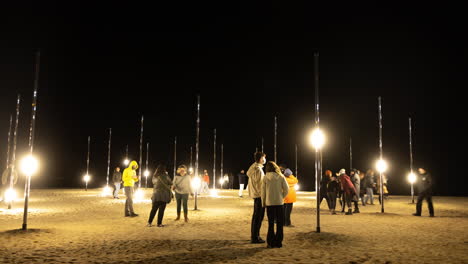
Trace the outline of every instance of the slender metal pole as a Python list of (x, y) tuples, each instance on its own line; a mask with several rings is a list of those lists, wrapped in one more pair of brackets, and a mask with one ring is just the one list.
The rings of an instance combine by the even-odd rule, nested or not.
[[(223, 170), (223, 144), (221, 144), (221, 161), (220, 170), (221, 178), (224, 179)], [(223, 187), (221, 184), (221, 188)]]
[(276, 164), (277, 162), (277, 116), (275, 116), (274, 134), (274, 160)]
[(139, 167), (138, 172), (139, 170), (139, 182), (138, 186), (139, 188), (141, 187), (141, 183), (142, 167), (142, 162), (143, 144), (143, 135), (144, 121), (144, 117), (142, 114), (141, 121), (141, 125), (140, 142), (140, 152)]
[[(34, 87), (32, 107), (29, 140), (29, 144), (30, 154), (33, 154), (34, 139), (35, 125), (36, 116), (37, 102), (37, 92), (39, 84), (39, 74), (40, 56), (40, 52), (37, 50), (36, 57), (35, 78), (34, 83)], [(31, 173), (27, 177), (25, 184), (25, 197), (24, 210), (22, 230), (27, 230), (27, 220), (28, 204), (30, 192)]]
[(192, 153), (193, 151), (192, 150), (192, 146), (190, 146), (190, 169), (191, 167), (193, 171)]
[[(411, 116), (409, 119), (409, 141), (410, 159), (410, 173), (413, 174), (413, 158), (412, 141), (412, 127)], [(411, 189), (412, 203), (414, 203), (414, 189), (413, 182), (411, 182)]]
[(262, 140), (261, 149), (262, 153), (264, 153), (264, 139), (262, 136)]
[[(321, 193), (320, 195), (321, 161), (321, 150), (318, 148), (316, 148), (315, 163), (316, 183), (316, 188), (317, 216), (316, 214), (317, 219), (317, 223), (316, 232), (319, 233), (321, 232), (320, 227), (320, 201)], [(314, 55), (314, 73), (315, 95), (315, 123), (317, 130), (319, 127), (319, 121), (320, 123), (319, 114), (319, 68), (318, 70), (319, 64), (319, 55), (317, 51)]]
[[(17, 136), (18, 132), (17, 134), (19, 120), (20, 108), (20, 96), (18, 93), (17, 101), (16, 112), (15, 125), (13, 139), (13, 147), (11, 164), (10, 175), (10, 189), (14, 188), (13, 187), (13, 177), (16, 170), (15, 165), (16, 167), (16, 154)], [(12, 205), (12, 201), (10, 201), (8, 205), (8, 209), (11, 209)]]
[(174, 158), (173, 171), (174, 179), (176, 175), (176, 168), (177, 164), (176, 166), (177, 158), (177, 137), (175, 137), (174, 140)]
[(213, 190), (217, 189), (216, 188), (216, 175), (215, 177), (216, 173), (216, 129), (214, 129), (214, 145), (213, 162)]
[(7, 170), (9, 167), (10, 150), (11, 129), (12, 131), (12, 115), (10, 115), (10, 119), (8, 135), (7, 148), (6, 166)]
[(108, 150), (108, 160), (107, 169), (106, 186), (110, 185), (109, 184), (109, 180), (110, 166), (111, 149), (111, 144), (112, 132), (112, 128), (109, 128), (109, 133)]
[[(378, 99), (378, 103), (379, 119), (379, 144), (380, 156), (380, 160), (383, 160), (383, 152), (382, 133), (382, 113), (381, 98), (379, 95)], [(383, 189), (383, 174), (384, 173), (380, 172), (380, 191), (381, 209), (381, 213), (384, 213), (384, 208)]]
[(298, 177), (298, 157), (297, 155), (298, 151), (298, 147), (296, 143), (295, 146), (295, 175), (297, 179)]
[(126, 146), (126, 160), (128, 160), (128, 143)]
[[(199, 151), (199, 135), (200, 115), (200, 97), (198, 94), (197, 99), (197, 112), (196, 131), (196, 144), (195, 163), (195, 177), (198, 178), (198, 173), (199, 165), (198, 161)], [(198, 190), (195, 190), (195, 201), (194, 210), (198, 210), (197, 206), (197, 202)]]
[[(88, 136), (88, 141), (87, 156), (87, 160), (86, 175), (89, 175), (89, 169), (90, 153), (90, 144), (91, 138), (92, 137)], [(87, 191), (87, 189), (88, 181), (85, 181), (85, 191)]]
[(352, 163), (352, 138), (350, 138), (350, 174), (352, 169), (353, 168)]
[[(149, 174), (149, 169), (148, 165), (149, 161), (149, 144), (151, 143), (147, 142), (146, 163), (146, 172), (147, 170)], [(148, 188), (147, 181), (148, 176), (145, 176), (145, 188)]]

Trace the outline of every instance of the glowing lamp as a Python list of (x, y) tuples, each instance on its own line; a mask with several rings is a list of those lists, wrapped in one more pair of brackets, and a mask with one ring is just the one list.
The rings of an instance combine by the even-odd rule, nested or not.
[(381, 173), (385, 172), (386, 171), (388, 167), (386, 162), (385, 161), (381, 159), (382, 160), (378, 160), (376, 164), (376, 169)]
[(209, 192), (211, 197), (219, 197), (218, 192), (216, 189), (211, 189)]
[(103, 188), (102, 195), (104, 196), (111, 195), (112, 191), (112, 189), (107, 185)]
[(33, 175), (37, 170), (39, 166), (39, 163), (35, 157), (31, 155), (27, 155), (27, 156), (23, 158), (20, 164), (21, 171), (25, 174), (28, 175)]
[(144, 193), (142, 189), (140, 187), (134, 194), (134, 198), (136, 201), (140, 201), (144, 199)]
[(148, 170), (145, 170), (144, 175), (146, 177), (148, 177), (150, 173)]
[(200, 190), (199, 189), (201, 185), (201, 179), (198, 177), (194, 177), (191, 181), (191, 183), (192, 189), (196, 190)]
[(189, 169), (189, 174), (192, 174), (193, 172), (193, 168), (191, 166)]
[(127, 160), (126, 158), (123, 162), (125, 166), (128, 166), (129, 162), (128, 158)]
[(321, 149), (325, 142), (325, 137), (321, 130), (318, 128), (317, 128), (311, 133), (310, 138), (310, 142), (315, 149), (317, 150)]
[(86, 183), (90, 181), (90, 177), (91, 179), (90, 175), (86, 174), (83, 178), (83, 179)]
[(408, 177), (408, 181), (412, 184), (416, 182), (416, 175), (412, 172), (410, 173), (409, 173)]
[(7, 203), (11, 202), (15, 200), (16, 200), (16, 191), (14, 189), (10, 188), (6, 190), (4, 196), (6, 204)]
[(294, 188), (297, 192), (300, 188), (300, 187), (297, 183), (294, 187)]

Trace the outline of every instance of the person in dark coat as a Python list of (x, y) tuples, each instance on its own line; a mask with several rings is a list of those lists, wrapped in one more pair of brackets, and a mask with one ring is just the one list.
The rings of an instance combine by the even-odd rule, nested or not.
[(350, 178), (354, 186), (356, 192), (354, 197), (353, 198), (354, 205), (354, 209), (353, 213), (360, 213), (358, 205), (359, 200), (360, 188), (360, 182), (359, 171), (356, 169), (352, 169), (351, 173)]
[(158, 215), (157, 224), (158, 227), (163, 227), (162, 222), (166, 205), (171, 201), (172, 197), (172, 193), (171, 189), (172, 185), (172, 182), (166, 170), (166, 166), (163, 164), (159, 164), (152, 178), (153, 185), (152, 206), (147, 226), (149, 227), (153, 226), (152, 223), (156, 213), (159, 209)]
[(373, 199), (374, 189), (376, 185), (375, 183), (374, 176), (375, 172), (371, 169), (369, 169), (366, 174), (364, 178), (364, 186), (366, 190), (366, 194), (367, 194), (365, 198), (364, 204), (367, 204), (368, 200), (370, 200), (370, 204), (373, 205), (374, 205)]
[(336, 200), (340, 191), (341, 187), (340, 188), (340, 184), (337, 179), (336, 175), (331, 175), (331, 180), (328, 182), (327, 187), (327, 192), (328, 198), (330, 205), (330, 210), (333, 215), (336, 215), (335, 209), (336, 207)]
[(239, 197), (243, 198), (243, 192), (246, 180), (246, 175), (244, 170), (241, 170), (240, 173), (237, 174), (239, 182)]
[(348, 208), (348, 212), (344, 213), (347, 215), (352, 215), (352, 201), (353, 197), (356, 193), (356, 191), (352, 182), (351, 181), (350, 177), (345, 173), (345, 169), (341, 169), (339, 173), (340, 177), (340, 181), (344, 196), (344, 198), (345, 202)]
[(329, 210), (331, 210), (331, 206), (330, 202), (328, 198), (327, 191), (328, 193), (327, 188), (328, 184), (331, 180), (332, 173), (330, 170), (326, 170), (324, 175), (321, 180), (320, 185), (320, 205), (322, 201), (325, 197)]
[(119, 199), (118, 194), (121, 186), (122, 180), (122, 174), (120, 171), (120, 167), (116, 167), (113, 173), (112, 179), (114, 184), (114, 190), (113, 195), (114, 199)]
[(421, 216), (422, 208), (422, 203), (425, 198), (426, 202), (427, 200), (430, 217), (434, 217), (434, 209), (432, 199), (432, 192), (433, 180), (430, 174), (424, 169), (426, 168), (419, 168), (418, 170), (419, 176), (418, 174), (417, 184), (416, 184), (418, 192), (418, 197), (416, 207), (416, 212), (413, 216)]

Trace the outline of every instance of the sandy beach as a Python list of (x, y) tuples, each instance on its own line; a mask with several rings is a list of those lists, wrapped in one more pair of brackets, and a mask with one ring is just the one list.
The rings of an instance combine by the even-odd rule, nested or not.
[[(250, 244), (250, 225), (253, 202), (244, 191), (244, 198), (239, 198), (236, 190), (222, 190), (218, 198), (201, 195), (198, 200), (198, 211), (193, 211), (194, 199), (189, 200), (189, 223), (174, 220), (176, 215), (175, 202), (168, 204), (163, 223), (166, 227), (146, 227), (151, 205), (149, 198), (151, 190), (146, 190), (146, 199), (135, 204), (135, 211), (140, 216), (133, 218), (124, 217), (125, 195), (120, 195), (121, 199), (100, 196), (100, 189), (91, 189), (86, 192), (81, 189), (33, 189), (31, 193), (27, 232), (20, 230), (23, 219), (23, 203), (19, 199), (10, 211), (2, 204), (0, 211), (0, 263), (216, 263), (468, 263), (468, 197), (434, 197), (435, 218), (428, 217), (427, 206), (423, 204), (423, 217), (416, 217), (411, 215), (416, 209), (409, 196), (392, 196), (385, 202), (385, 214), (380, 213), (380, 205), (360, 207), (362, 213), (349, 216), (343, 214), (331, 215), (322, 202), (321, 233), (316, 233), (316, 201), (314, 192), (299, 192), (292, 214), (292, 224), (296, 227), (285, 227), (283, 249), (267, 249), (265, 244)], [(266, 240), (267, 224), (265, 220), (260, 235)]]

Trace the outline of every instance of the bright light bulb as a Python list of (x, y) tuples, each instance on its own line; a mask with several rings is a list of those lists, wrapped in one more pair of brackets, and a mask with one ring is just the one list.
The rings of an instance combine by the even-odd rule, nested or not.
[(192, 174), (193, 172), (193, 168), (191, 166), (189, 169), (189, 173)]
[(13, 189), (9, 188), (9, 189), (5, 191), (4, 198), (5, 196), (5, 202), (8, 203), (13, 201), (16, 200), (16, 191)]
[(198, 190), (200, 187), (201, 183), (201, 179), (198, 177), (194, 177), (191, 181), (191, 185), (194, 190)]
[(300, 188), (300, 187), (297, 183), (294, 187), (294, 188), (297, 192)]
[(219, 182), (221, 185), (224, 184), (225, 180), (224, 178), (220, 178), (219, 181)]
[(89, 182), (91, 177), (90, 178), (90, 174), (89, 176), (88, 174), (84, 176), (83, 179), (85, 182)]
[(20, 166), (23, 173), (27, 175), (33, 175), (37, 170), (39, 166), (39, 163), (35, 157), (31, 155), (28, 155), (22, 159), (21, 164)]
[(112, 191), (112, 189), (108, 186), (107, 185), (103, 188), (102, 195), (102, 196), (106, 196), (111, 195)]
[(379, 172), (382, 173), (386, 171), (388, 167), (387, 163), (383, 160), (378, 160), (376, 164), (376, 167)]
[(148, 177), (150, 173), (148, 170), (145, 170), (144, 175), (146, 177)]
[(310, 138), (310, 142), (315, 149), (321, 149), (325, 142), (325, 137), (321, 130), (318, 128), (317, 128), (311, 133)]
[(218, 191), (215, 189), (211, 189), (209, 192), (211, 197), (218, 197)]
[(144, 193), (142, 189), (138, 189), (134, 194), (134, 199), (137, 201), (142, 201), (144, 198)]
[(410, 173), (409, 173), (408, 177), (408, 181), (413, 184), (414, 183), (416, 182), (416, 175), (412, 172)]
[(126, 158), (123, 163), (124, 163), (125, 166), (128, 166), (129, 162), (128, 158), (127, 160)]

